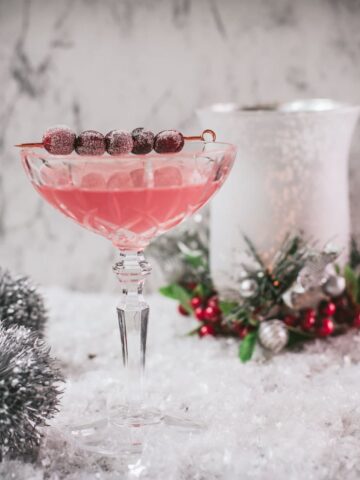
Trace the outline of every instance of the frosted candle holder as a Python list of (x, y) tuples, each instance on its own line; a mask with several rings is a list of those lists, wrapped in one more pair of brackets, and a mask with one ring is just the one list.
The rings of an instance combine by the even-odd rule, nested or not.
[(223, 137), (238, 146), (238, 157), (228, 182), (211, 205), (211, 242), (210, 249), (212, 274), (216, 285), (222, 291), (234, 286), (233, 269), (234, 260), (240, 264), (244, 259), (245, 245), (243, 235), (247, 235), (257, 246), (265, 262), (269, 262), (287, 234), (302, 231), (307, 238), (315, 240), (320, 246), (330, 241), (342, 250), (341, 260), (346, 258), (350, 233), (349, 194), (348, 185), (348, 156), (353, 132), (359, 113), (359, 107), (322, 99), (313, 99), (256, 108), (241, 108), (235, 104), (217, 104), (198, 111), (200, 123), (215, 130), (220, 141)]

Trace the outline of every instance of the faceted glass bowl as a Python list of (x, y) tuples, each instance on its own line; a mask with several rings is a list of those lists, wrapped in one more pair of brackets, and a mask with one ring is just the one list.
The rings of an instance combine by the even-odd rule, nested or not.
[(77, 155), (59, 156), (50, 155), (42, 150), (26, 149), (22, 151), (23, 164), (35, 188), (46, 201), (84, 227), (110, 239), (116, 247), (125, 250), (136, 250), (144, 248), (153, 238), (167, 231), (184, 220), (204, 205), (221, 186), (229, 173), (235, 157), (235, 150), (233, 146), (216, 142), (188, 142), (182, 152), (174, 154), (157, 154), (110, 156), (81, 156)]

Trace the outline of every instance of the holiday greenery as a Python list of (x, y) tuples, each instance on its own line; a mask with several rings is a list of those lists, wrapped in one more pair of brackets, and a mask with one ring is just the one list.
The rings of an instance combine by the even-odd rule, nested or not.
[(349, 263), (342, 271), (336, 265), (337, 252), (329, 247), (319, 250), (299, 236), (287, 237), (270, 264), (264, 262), (252, 241), (245, 237), (248, 248), (248, 261), (242, 264), (236, 269), (233, 290), (220, 296), (214, 287), (209, 270), (209, 262), (207, 244), (194, 231), (177, 242), (171, 244), (172, 254), (182, 261), (181, 278), (160, 289), (162, 294), (179, 302), (178, 311), (185, 316), (193, 315), (199, 322), (198, 327), (189, 333), (200, 336), (220, 336), (240, 338), (239, 357), (244, 362), (250, 360), (257, 344), (275, 354), (285, 347), (289, 348), (316, 338), (324, 338), (344, 333), (352, 328), (360, 328), (360, 253), (355, 241), (352, 241)]
[(59, 384), (63, 377), (49, 354), (49, 349), (37, 335), (27, 328), (14, 326), (6, 329), (0, 322), (0, 460), (5, 456), (14, 457), (31, 455), (39, 444), (41, 437), (39, 427), (45, 425), (47, 420), (53, 416), (57, 410), (60, 395)]

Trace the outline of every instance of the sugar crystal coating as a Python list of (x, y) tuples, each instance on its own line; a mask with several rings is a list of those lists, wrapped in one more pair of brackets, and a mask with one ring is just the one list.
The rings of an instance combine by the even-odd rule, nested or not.
[(66, 126), (62, 125), (59, 125), (48, 128), (43, 135), (42, 142), (45, 149), (50, 153), (54, 155), (66, 155), (71, 154), (75, 146), (76, 134), (73, 130)]
[(76, 152), (80, 155), (100, 155), (104, 154), (105, 150), (105, 137), (99, 132), (92, 130), (83, 131), (76, 139), (75, 146)]
[(155, 138), (154, 145), (154, 150), (158, 153), (175, 153), (181, 151), (184, 145), (184, 138), (180, 131), (174, 130), (165, 130), (158, 133)]
[(133, 145), (132, 154), (146, 154), (151, 152), (153, 148), (154, 140), (154, 134), (150, 131), (141, 127), (133, 130), (132, 133)]
[(113, 130), (109, 132), (105, 135), (106, 148), (107, 152), (111, 155), (118, 155), (130, 153), (132, 151), (134, 142), (131, 133), (121, 130)]

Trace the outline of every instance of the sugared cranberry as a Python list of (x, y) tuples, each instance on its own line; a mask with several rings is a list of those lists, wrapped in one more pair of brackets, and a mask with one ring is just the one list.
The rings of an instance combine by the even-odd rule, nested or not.
[(203, 321), (205, 319), (204, 310), (201, 306), (199, 307), (197, 307), (194, 312), (195, 313), (195, 317), (200, 321)]
[(210, 325), (204, 325), (200, 328), (199, 332), (199, 336), (202, 337), (210, 335), (215, 335), (215, 331), (213, 327)]
[(116, 155), (127, 154), (131, 152), (133, 148), (133, 141), (131, 133), (121, 130), (113, 130), (109, 132), (105, 135), (106, 148), (107, 152), (111, 155)]
[(158, 133), (155, 138), (154, 145), (154, 150), (158, 153), (174, 153), (178, 152), (182, 150), (184, 145), (184, 137), (179, 131), (175, 130), (165, 130)]
[(73, 130), (66, 126), (54, 126), (46, 130), (43, 136), (42, 141), (44, 148), (50, 153), (54, 155), (66, 155), (71, 154), (75, 147), (76, 134)]
[(326, 317), (322, 319), (320, 327), (316, 330), (317, 335), (323, 337), (324, 337), (328, 336), (332, 334), (334, 330), (334, 324), (332, 318), (328, 317)]
[(331, 316), (335, 314), (336, 310), (336, 304), (333, 302), (325, 302), (327, 301), (320, 303), (320, 311), (323, 315), (327, 316)]
[(178, 311), (181, 315), (185, 316), (189, 316), (189, 314), (187, 310), (180, 304), (178, 306)]
[(140, 127), (133, 130), (131, 134), (132, 135), (133, 143), (132, 154), (146, 154), (151, 152), (153, 148), (154, 142), (154, 133), (141, 127)]
[(201, 306), (202, 302), (202, 299), (200, 297), (196, 296), (192, 298), (190, 302), (193, 309), (195, 309)]
[(309, 330), (313, 328), (315, 324), (316, 320), (316, 312), (314, 309), (310, 309), (310, 308), (306, 310), (305, 309), (301, 323), (303, 330)]
[(92, 130), (88, 130), (83, 132), (78, 136), (76, 140), (75, 147), (76, 152), (80, 155), (87, 155), (91, 156), (96, 155), (100, 155), (104, 154), (105, 150), (105, 139), (103, 135), (99, 132)]

